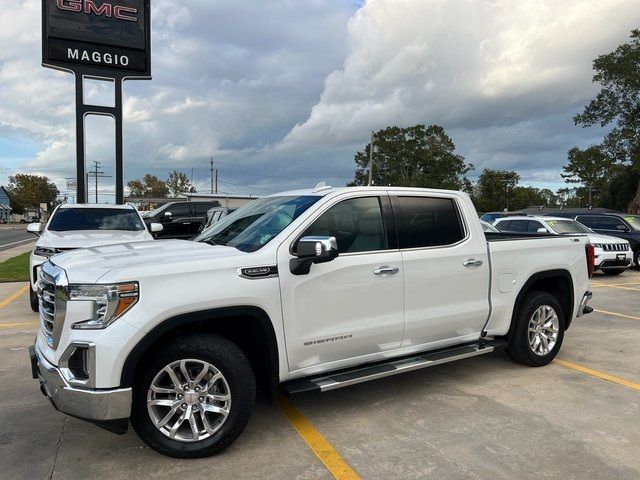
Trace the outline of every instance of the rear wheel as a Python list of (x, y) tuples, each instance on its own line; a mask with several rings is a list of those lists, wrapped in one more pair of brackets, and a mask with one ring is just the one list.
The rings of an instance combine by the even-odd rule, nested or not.
[(622, 274), (624, 271), (624, 269), (602, 269), (602, 272), (606, 275), (613, 276)]
[(634, 254), (634, 261), (636, 268), (636, 269), (640, 270), (640, 247)]
[(255, 398), (255, 378), (248, 359), (236, 345), (222, 337), (211, 335), (190, 335), (179, 339), (157, 352), (142, 365), (142, 373), (133, 390), (132, 424), (143, 441), (156, 451), (173, 457), (192, 458), (210, 456), (229, 446), (240, 434), (246, 426), (252, 410)]
[(509, 344), (506, 351), (512, 359), (520, 363), (531, 366), (544, 366), (551, 362), (558, 352), (563, 341), (565, 320), (561, 304), (556, 297), (546, 292), (534, 291), (526, 295), (514, 320), (515, 324), (509, 339)]
[(39, 303), (37, 295), (33, 288), (30, 285), (29, 291), (29, 295), (30, 305), (31, 309), (35, 312), (39, 312)]

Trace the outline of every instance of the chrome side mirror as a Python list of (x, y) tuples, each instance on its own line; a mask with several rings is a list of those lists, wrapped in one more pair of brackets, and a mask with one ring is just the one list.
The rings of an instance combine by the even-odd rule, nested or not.
[(331, 261), (338, 257), (338, 251), (337, 242), (335, 237), (321, 236), (308, 236), (300, 238), (296, 246), (296, 258), (290, 259), (290, 270), (293, 275), (304, 275), (309, 273), (312, 264), (317, 263), (323, 263)]

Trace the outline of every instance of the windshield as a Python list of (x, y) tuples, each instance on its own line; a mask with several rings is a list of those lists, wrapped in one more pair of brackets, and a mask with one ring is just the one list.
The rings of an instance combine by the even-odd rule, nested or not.
[(568, 220), (547, 220), (546, 222), (553, 230), (555, 232), (559, 234), (580, 233), (592, 233), (592, 230), (580, 223), (576, 221), (566, 219)]
[(254, 252), (266, 244), (283, 230), (312, 205), (322, 197), (319, 196), (282, 196), (278, 197), (270, 197), (254, 200), (210, 226), (193, 240), (216, 245), (224, 245), (231, 246), (246, 252)]
[(640, 231), (640, 215), (625, 215), (624, 218), (629, 225), (630, 225), (632, 229), (636, 231)]
[(56, 231), (101, 230), (141, 231), (145, 230), (145, 226), (136, 211), (131, 209), (95, 208), (59, 208), (50, 221), (47, 230)]

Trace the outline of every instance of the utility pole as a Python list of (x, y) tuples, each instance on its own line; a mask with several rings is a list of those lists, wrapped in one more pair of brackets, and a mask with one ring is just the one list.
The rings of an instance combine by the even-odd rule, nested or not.
[(219, 193), (218, 192), (218, 169), (216, 168), (214, 169), (215, 183), (215, 194)]
[(504, 211), (507, 212), (508, 210), (508, 184), (510, 180), (508, 179), (503, 179), (504, 187), (504, 205), (505, 203)]
[(211, 188), (211, 192), (213, 195), (214, 191), (214, 167), (213, 158), (211, 155), (210, 160), (210, 170)]
[(369, 153), (369, 171), (368, 186), (371, 186), (373, 182), (372, 175), (373, 177), (373, 156), (374, 146), (375, 134), (373, 130), (371, 132), (371, 139)]
[(95, 180), (95, 203), (98, 204), (98, 178), (110, 178), (110, 176), (104, 175), (103, 171), (99, 169), (101, 166), (101, 162), (97, 161), (93, 161), (93, 171), (87, 172), (86, 176), (88, 181), (88, 177), (93, 176)]

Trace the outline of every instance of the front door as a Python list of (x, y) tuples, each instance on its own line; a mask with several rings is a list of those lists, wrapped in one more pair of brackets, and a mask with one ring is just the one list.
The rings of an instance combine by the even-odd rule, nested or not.
[[(401, 257), (393, 238), (389, 242), (387, 229), (390, 225), (383, 220), (380, 196), (351, 197), (347, 196), (336, 200), (304, 224), (289, 241), (283, 243), (278, 250), (278, 265), (281, 289), (284, 325), (289, 366), (292, 372), (304, 369), (304, 373), (339, 368), (379, 357), (386, 351), (398, 348), (401, 342), (404, 319), (404, 286)], [(288, 266), (298, 238), (310, 236), (332, 236), (337, 239), (339, 256), (331, 262), (313, 265), (307, 275), (293, 275)], [(388, 203), (388, 196), (381, 199)]]

